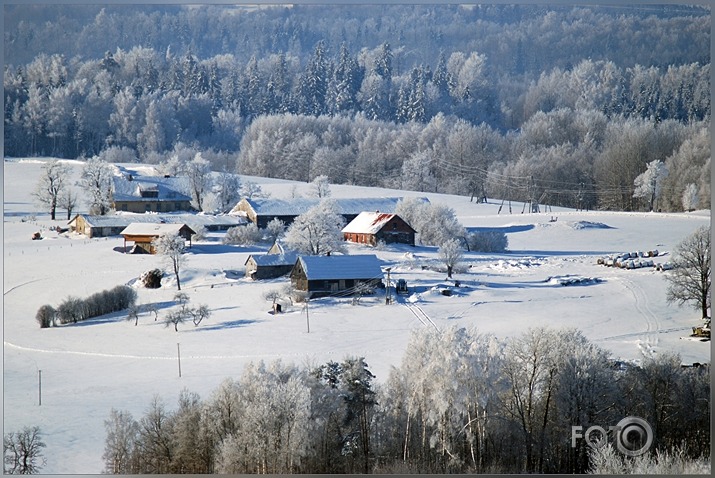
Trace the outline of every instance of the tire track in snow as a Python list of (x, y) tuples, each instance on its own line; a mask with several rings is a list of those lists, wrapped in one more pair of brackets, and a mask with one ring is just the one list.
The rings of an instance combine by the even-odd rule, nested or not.
[(645, 320), (646, 324), (646, 330), (640, 341), (639, 346), (644, 356), (652, 358), (655, 352), (654, 347), (658, 346), (659, 340), (658, 335), (660, 331), (660, 320), (650, 307), (648, 299), (643, 288), (629, 279), (619, 278), (619, 279), (631, 293), (635, 300), (636, 309)]
[(441, 332), (437, 326), (425, 312), (422, 308), (414, 304), (408, 303), (401, 303), (424, 325), (428, 327), (432, 326), (437, 332)]

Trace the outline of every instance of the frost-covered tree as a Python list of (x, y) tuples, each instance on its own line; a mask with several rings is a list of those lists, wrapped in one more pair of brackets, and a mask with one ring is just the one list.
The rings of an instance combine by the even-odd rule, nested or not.
[(402, 163), (401, 174), (401, 187), (404, 189), (425, 192), (434, 192), (437, 188), (437, 182), (433, 172), (432, 168), (436, 161), (436, 159), (432, 150), (427, 150), (423, 151), (418, 151), (414, 153)]
[(313, 196), (320, 198), (325, 198), (331, 196), (331, 192), (329, 180), (328, 176), (324, 175), (320, 175), (315, 177), (311, 183), (311, 191)]
[(664, 163), (659, 160), (655, 160), (648, 163), (646, 171), (635, 178), (634, 183), (635, 189), (633, 195), (636, 198), (646, 198), (648, 201), (648, 206), (649, 212), (653, 210), (655, 202), (660, 193), (663, 179), (668, 175), (668, 170)]
[(230, 210), (237, 204), (240, 199), (241, 191), (241, 181), (238, 175), (226, 172), (221, 172), (216, 179), (214, 186), (214, 192), (216, 199), (217, 209), (222, 213), (228, 212)]
[(185, 173), (188, 178), (192, 201), (192, 206), (199, 211), (204, 211), (204, 201), (208, 192), (210, 192), (213, 184), (213, 179), (211, 173), (211, 163), (206, 159), (202, 157), (201, 153), (197, 153), (192, 160), (186, 163)]
[(42, 166), (42, 171), (33, 195), (40, 205), (47, 208), (50, 213), (52, 221), (56, 219), (56, 211), (59, 199), (69, 185), (69, 177), (71, 172), (69, 166), (65, 163), (52, 159)]
[(181, 290), (180, 278), (179, 275), (181, 268), (185, 263), (186, 259), (184, 255), (185, 247), (185, 239), (177, 233), (165, 234), (160, 236), (152, 242), (156, 250), (156, 254), (162, 257), (164, 261), (173, 269), (177, 283), (177, 289)]
[(419, 242), (424, 245), (439, 245), (450, 239), (465, 237), (465, 229), (457, 219), (454, 210), (443, 204), (437, 204), (427, 203), (415, 198), (406, 198), (398, 203), (395, 212), (416, 230), (419, 235)]
[(267, 225), (263, 232), (264, 239), (267, 239), (269, 243), (274, 243), (282, 236), (283, 236), (286, 230), (286, 226), (284, 222), (277, 218), (273, 218)]
[(105, 161), (101, 157), (95, 156), (87, 160), (83, 167), (79, 184), (89, 197), (90, 214), (105, 215), (110, 211), (112, 204), (112, 179), (114, 175), (114, 170), (113, 166)]
[(691, 303), (700, 310), (703, 318), (709, 317), (711, 278), (711, 243), (710, 228), (702, 226), (678, 244), (675, 248), (673, 262), (673, 269), (667, 273), (666, 279), (669, 283), (666, 297), (669, 302), (676, 302), (680, 304)]
[(258, 184), (252, 181), (246, 181), (242, 183), (240, 190), (240, 194), (244, 197), (248, 199), (257, 198), (266, 198), (270, 196), (270, 194), (263, 191), (262, 187)]
[(111, 474), (131, 474), (137, 471), (133, 467), (133, 461), (137, 452), (136, 445), (139, 429), (139, 424), (135, 421), (130, 412), (117, 410), (112, 408), (108, 419), (104, 421), (106, 432), (105, 447), (102, 457), (105, 464), (104, 472)]
[(460, 264), (463, 258), (463, 253), (462, 242), (458, 239), (454, 239), (450, 239), (444, 242), (439, 246), (438, 253), (441, 260), (445, 265), (447, 269), (447, 277), (452, 278), (453, 269)]
[(285, 243), (291, 249), (307, 255), (321, 255), (333, 252), (345, 252), (345, 245), (342, 232), (346, 220), (337, 212), (337, 204), (332, 199), (324, 199), (320, 203), (299, 216), (295, 220), (287, 229), (285, 237)]
[(246, 246), (255, 244), (261, 241), (262, 237), (262, 233), (261, 232), (255, 223), (250, 223), (246, 225), (241, 225), (229, 228), (224, 236), (223, 241), (226, 244)]
[(220, 407), (224, 412), (222, 416), (229, 419), (226, 406), (234, 402), (241, 405), (236, 411), (235, 432), (228, 435), (219, 447), (217, 459), (217, 471), (221, 473), (291, 473), (298, 472), (303, 459), (307, 454), (310, 446), (309, 434), (313, 426), (310, 414), (310, 391), (304, 382), (304, 374), (294, 366), (277, 361), (267, 365), (263, 362), (247, 365), (244, 369), (239, 385), (235, 390), (235, 399), (228, 398)]
[(694, 210), (698, 207), (699, 203), (699, 198), (697, 185), (693, 183), (689, 183), (686, 187), (683, 193), (682, 198), (682, 206), (685, 211), (690, 212)]

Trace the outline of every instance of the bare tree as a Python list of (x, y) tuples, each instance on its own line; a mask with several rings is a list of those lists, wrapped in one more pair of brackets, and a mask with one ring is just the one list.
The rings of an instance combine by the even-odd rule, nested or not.
[(58, 197), (58, 201), (57, 205), (62, 208), (66, 209), (67, 213), (67, 218), (68, 222), (71, 218), (71, 215), (78, 203), (78, 197), (75, 191), (68, 189)]
[(447, 267), (447, 277), (452, 278), (453, 269), (460, 263), (463, 257), (463, 252), (461, 244), (458, 239), (451, 239), (442, 243), (442, 244), (439, 248), (439, 254), (440, 258)]
[(52, 219), (55, 220), (56, 216), (56, 211), (59, 199), (67, 186), (68, 177), (71, 171), (67, 165), (57, 160), (50, 160), (43, 167), (43, 172), (40, 176), (36, 189), (33, 195), (41, 205), (48, 208)]
[(211, 314), (211, 312), (207, 305), (203, 304), (195, 308), (189, 309), (189, 312), (192, 317), (192, 320), (195, 326), (198, 326), (202, 320), (209, 318)]
[(185, 240), (177, 233), (165, 234), (155, 239), (153, 243), (157, 254), (163, 257), (166, 263), (172, 267), (177, 281), (177, 289), (181, 291), (180, 276), (180, 271), (186, 260), (183, 254), (185, 249)]
[(39, 427), (36, 426), (32, 427), (26, 427), (18, 432), (11, 432), (4, 435), (3, 446), (3, 474), (37, 474), (41, 468), (45, 464), (45, 460), (42, 454), (42, 450), (46, 445), (41, 439), (41, 433)]
[(127, 312), (127, 320), (129, 321), (134, 320), (135, 324), (133, 325), (137, 326), (138, 325), (138, 321), (140, 310), (138, 306), (134, 305), (130, 307), (129, 308)]
[(669, 283), (666, 299), (670, 302), (677, 302), (681, 305), (685, 303), (693, 303), (696, 308), (700, 308), (703, 318), (709, 317), (711, 280), (710, 275), (711, 256), (710, 243), (710, 227), (702, 226), (675, 247), (674, 268), (665, 276)]

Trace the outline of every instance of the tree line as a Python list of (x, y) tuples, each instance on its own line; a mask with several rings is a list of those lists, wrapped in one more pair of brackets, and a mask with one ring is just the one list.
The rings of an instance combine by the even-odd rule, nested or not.
[[(544, 201), (563, 206), (633, 210), (647, 205), (634, 196), (634, 181), (650, 161), (672, 159), (659, 208), (680, 211), (686, 187), (700, 195), (695, 207), (709, 207), (709, 184), (700, 170), (709, 156), (707, 136), (710, 114), (708, 16), (699, 7), (662, 7), (623, 9), (489, 5), (485, 6), (386, 6), (395, 16), (366, 7), (233, 9), (217, 7), (186, 9), (172, 7), (60, 9), (46, 21), (38, 8), (11, 7), (5, 74), (5, 153), (11, 156), (49, 155), (68, 158), (112, 155), (157, 165), (190, 148), (220, 158), (221, 170), (309, 181), (323, 173), (334, 182), (475, 195), (486, 193), (502, 199)], [(68, 39), (41, 42), (60, 29)]]
[(142, 416), (135, 419), (130, 412), (112, 409), (106, 422), (105, 473), (389, 473), (430, 472), (435, 473), (496, 472), (585, 473), (592, 466), (590, 448), (582, 439), (572, 447), (572, 426), (609, 428), (628, 415), (645, 418), (655, 432), (651, 453), (683, 448), (688, 458), (707, 457), (709, 449), (709, 367), (682, 367), (679, 357), (663, 353), (636, 366), (616, 361), (574, 329), (534, 328), (504, 340), (472, 330), (454, 327), (439, 331), (423, 329), (411, 333), (402, 362), (392, 369), (384, 383), (377, 383), (364, 358), (350, 356), (342, 361), (301, 367), (281, 362), (249, 364), (238, 379), (228, 378), (205, 399), (185, 389), (180, 395), (177, 409), (170, 409), (161, 397), (155, 396)]

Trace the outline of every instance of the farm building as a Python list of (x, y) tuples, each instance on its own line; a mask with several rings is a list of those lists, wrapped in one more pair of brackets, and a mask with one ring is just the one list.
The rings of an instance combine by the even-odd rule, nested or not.
[(144, 252), (153, 254), (156, 252), (152, 242), (159, 237), (164, 235), (177, 233), (191, 244), (191, 236), (196, 233), (190, 227), (185, 224), (162, 224), (140, 223), (132, 223), (123, 230), (121, 234), (124, 238), (124, 248), (126, 252), (126, 241), (133, 241), (135, 245), (135, 249), (139, 249)]
[(341, 230), (346, 241), (375, 246), (381, 241), (387, 244), (396, 243), (415, 245), (415, 231), (410, 225), (397, 215), (392, 213), (370, 212), (366, 211), (361, 213)]
[[(288, 225), (298, 216), (319, 204), (320, 198), (299, 198), (287, 200), (275, 199), (252, 199), (242, 198), (229, 214), (240, 215), (255, 223), (260, 228), (265, 228), (270, 221), (276, 218), (283, 221)], [(347, 223), (351, 221), (364, 211), (381, 211), (387, 213), (394, 213), (397, 205), (403, 198), (399, 197), (367, 197), (363, 198), (333, 198), (337, 205), (338, 211), (344, 218)], [(425, 202), (429, 202), (427, 198), (419, 198)]]
[(335, 295), (341, 293), (350, 294), (354, 287), (362, 283), (377, 287), (382, 283), (383, 274), (377, 255), (340, 255), (318, 256), (299, 256), (290, 274), (292, 284), (296, 290), (307, 292), (311, 297)]
[(180, 191), (185, 189), (186, 178), (145, 176), (137, 177), (113, 177), (113, 202), (112, 207), (117, 211), (133, 212), (138, 213), (153, 212), (189, 211), (193, 210), (190, 197)]
[(169, 224), (186, 224), (195, 229), (203, 227), (212, 232), (225, 231), (232, 227), (247, 224), (247, 220), (239, 216), (199, 214), (138, 214), (94, 215), (78, 214), (68, 222), (69, 230), (90, 237), (103, 237), (120, 235), (123, 230), (132, 223)]
[(245, 276), (254, 280), (276, 278), (290, 273), (297, 260), (297, 254), (292, 252), (281, 254), (267, 254), (259, 255), (251, 254), (245, 262), (246, 270)]

